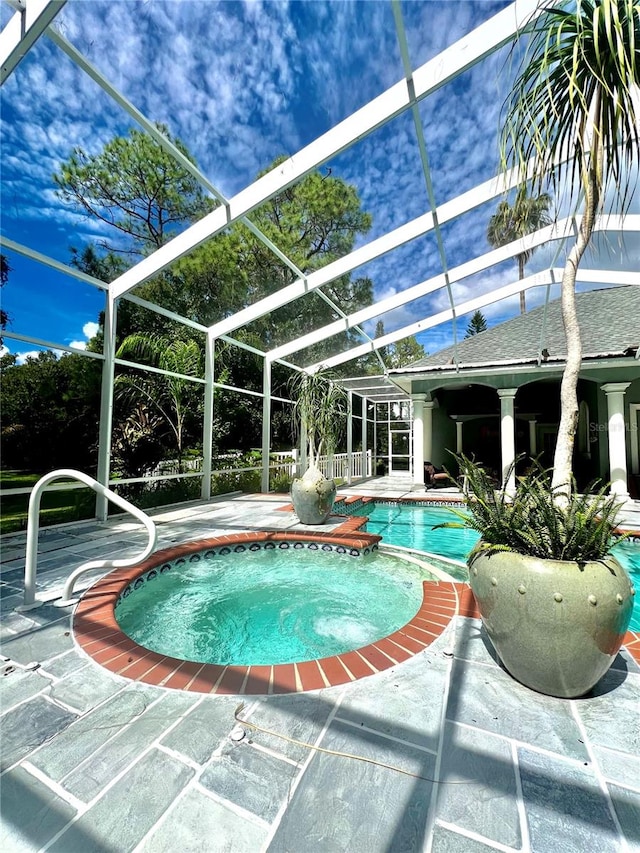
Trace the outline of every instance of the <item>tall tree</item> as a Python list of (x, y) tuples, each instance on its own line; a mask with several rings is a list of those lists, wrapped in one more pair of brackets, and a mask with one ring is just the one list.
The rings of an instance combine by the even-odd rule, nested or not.
[[(378, 320), (375, 327), (374, 340), (384, 336), (385, 332), (384, 328), (384, 324), (382, 320)], [(386, 364), (387, 354), (387, 347), (381, 347), (378, 349), (378, 353), (383, 362)]]
[[(8, 282), (9, 274), (12, 269), (5, 255), (0, 254), (0, 289)], [(6, 311), (2, 308), (0, 308), (0, 330), (5, 329), (9, 321), (9, 317)], [(0, 346), (2, 343), (2, 339), (0, 336)]]
[(485, 317), (479, 309), (472, 316), (466, 330), (465, 339), (469, 338), (487, 330), (487, 325)]
[(417, 340), (415, 336), (410, 336), (398, 341), (389, 348), (388, 361), (388, 365), (390, 369), (396, 369), (410, 364), (426, 356), (424, 348)]
[[(371, 216), (364, 212), (356, 188), (334, 175), (324, 175), (314, 172), (266, 202), (251, 215), (252, 221), (294, 264), (303, 274), (308, 274), (350, 252), (358, 236), (366, 234), (371, 226)], [(291, 284), (297, 277), (295, 272), (278, 258), (243, 223), (236, 223), (223, 234), (217, 236), (180, 261), (173, 270), (175, 290), (188, 305), (184, 306), (193, 318), (208, 325)], [(317, 294), (312, 293), (280, 308), (245, 327), (243, 334), (258, 340), (265, 349), (284, 343), (335, 319), (332, 309)], [(345, 275), (323, 287), (323, 292), (347, 313), (372, 303), (373, 285), (369, 279)], [(320, 359), (330, 345), (324, 342), (313, 350)], [(277, 167), (285, 158), (280, 156), (260, 176)]]
[(67, 354), (57, 358), (52, 351), (42, 351), (35, 357), (29, 357), (24, 364), (17, 364), (15, 356), (7, 354), (0, 362), (0, 407), (2, 411), (1, 439), (3, 465), (42, 473), (61, 467), (71, 467), (95, 473), (97, 454), (101, 369), (100, 361), (80, 355)]
[[(519, 188), (513, 206), (506, 200), (500, 202), (496, 212), (490, 219), (487, 234), (488, 241), (492, 247), (498, 248), (530, 234), (537, 230), (550, 224), (552, 220), (549, 214), (551, 199), (548, 193), (541, 193), (536, 196), (528, 196), (526, 184)], [(516, 255), (519, 280), (523, 279), (525, 275), (525, 266), (536, 249), (528, 249)], [(526, 313), (525, 290), (520, 292), (520, 314)]]
[[(77, 150), (54, 176), (61, 195), (79, 208), (111, 225), (118, 238), (117, 250), (143, 255), (165, 242), (175, 229), (200, 217), (212, 204), (165, 152), (144, 134), (134, 130), (126, 137), (117, 137), (92, 158)], [(245, 224), (236, 223), (183, 257), (155, 278), (135, 288), (136, 295), (208, 326), (292, 283), (297, 274), (273, 254)], [(252, 213), (252, 220), (305, 275), (351, 251), (357, 238), (370, 230), (371, 216), (363, 211), (356, 189), (335, 175), (314, 172), (277, 195)], [(234, 333), (234, 337), (266, 351), (336, 319), (331, 306), (314, 292), (258, 319)], [(230, 384), (261, 390), (262, 365), (235, 347), (225, 347), (216, 356), (216, 375), (224, 374)], [(167, 337), (169, 321), (123, 298), (118, 309), (118, 343), (129, 336), (143, 332), (153, 336)], [(322, 288), (325, 294), (347, 313), (372, 303), (374, 286), (370, 280), (346, 275)], [(259, 424), (260, 412), (257, 397), (236, 406), (227, 392), (222, 393), (219, 401), (235, 421), (227, 441), (250, 439), (243, 423)], [(113, 255), (96, 254), (93, 246), (74, 253), (74, 261), (88, 272), (106, 280), (118, 274)], [(336, 341), (330, 340), (318, 344), (295, 357), (316, 362), (331, 353)], [(358, 337), (349, 331), (344, 335), (350, 342)], [(276, 168), (284, 158), (278, 158), (268, 169)], [(181, 142), (172, 140), (188, 154)]]
[[(193, 176), (187, 171), (149, 135), (137, 129), (131, 129), (126, 137), (118, 136), (108, 142), (98, 154), (90, 155), (78, 146), (52, 177), (62, 199), (82, 209), (89, 215), (113, 227), (124, 239), (113, 245), (112, 250), (144, 254), (163, 245), (178, 230), (211, 210), (212, 203)], [(189, 160), (194, 161), (184, 143), (170, 135), (165, 125), (156, 126)]]
[[(195, 221), (214, 206), (192, 177), (147, 134), (133, 129), (126, 137), (117, 136), (92, 156), (77, 148), (54, 176), (60, 197), (111, 226), (118, 236), (114, 250), (142, 256), (166, 242), (178, 228)], [(293, 282), (297, 274), (275, 256), (244, 223), (236, 223), (185, 256), (161, 274), (136, 288), (135, 294), (208, 326)], [(349, 252), (358, 238), (371, 227), (371, 216), (363, 210), (356, 189), (335, 175), (314, 172), (268, 201), (252, 214), (252, 220), (305, 275)], [(240, 334), (268, 349), (335, 318), (330, 308), (316, 293), (308, 295), (245, 328)], [(371, 303), (374, 289), (370, 280), (346, 275), (322, 288), (346, 313)], [(162, 333), (157, 321), (124, 299), (120, 305), (118, 324), (123, 336), (147, 328), (154, 333)], [(73, 251), (76, 263), (100, 276), (115, 270), (112, 256), (95, 256), (92, 248)], [(166, 136), (193, 161), (185, 145), (161, 127)], [(262, 175), (276, 167), (286, 158), (280, 157)], [(327, 351), (328, 343), (315, 348), (321, 355)]]
[(561, 307), (568, 355), (561, 383), (561, 414), (554, 460), (552, 487), (569, 496), (571, 488), (572, 457), (578, 421), (577, 383), (582, 359), (582, 340), (576, 312), (575, 286), (578, 267), (592, 236), (595, 219), (601, 210), (605, 193), (611, 188), (624, 213), (631, 201), (633, 168), (640, 157), (640, 112), (637, 101), (640, 78), (640, 6), (636, 0), (564, 0), (558, 5), (548, 5), (530, 27), (531, 38), (522, 66), (506, 105), (506, 115), (501, 138), (504, 166), (515, 165), (524, 170), (529, 161), (534, 160), (533, 191), (541, 190), (550, 180), (553, 188), (566, 181), (576, 213), (584, 197), (577, 238), (567, 257), (561, 284)]
[[(402, 339), (386, 347), (381, 347), (378, 351), (387, 369), (396, 369), (405, 366), (422, 358), (426, 355), (424, 348), (418, 341), (416, 337), (412, 335)], [(374, 338), (379, 338), (384, 336), (385, 332), (383, 320), (379, 320), (376, 324)], [(380, 363), (371, 361), (371, 371), (367, 370), (365, 371), (375, 373), (380, 371)]]

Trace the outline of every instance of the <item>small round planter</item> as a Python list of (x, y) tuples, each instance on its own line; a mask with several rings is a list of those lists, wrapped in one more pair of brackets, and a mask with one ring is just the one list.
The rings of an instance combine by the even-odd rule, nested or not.
[(294, 509), (301, 523), (312, 525), (323, 524), (331, 514), (337, 491), (335, 483), (332, 479), (324, 478), (320, 480), (307, 480), (303, 479), (294, 479), (291, 488), (291, 495)]
[(510, 552), (479, 553), (469, 561), (470, 584), (478, 605), (485, 628), (502, 662), (511, 675), (526, 686), (545, 694), (566, 698), (578, 697), (588, 692), (608, 670), (619, 650), (631, 617), (634, 591), (628, 575), (614, 557), (608, 556), (600, 561), (584, 562), (546, 560)]

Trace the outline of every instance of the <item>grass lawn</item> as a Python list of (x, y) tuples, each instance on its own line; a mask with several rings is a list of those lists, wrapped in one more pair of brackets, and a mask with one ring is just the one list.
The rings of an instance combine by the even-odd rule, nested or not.
[[(91, 489), (85, 488), (54, 491), (45, 491), (41, 497), (40, 525), (45, 526), (91, 518), (95, 510), (95, 495)], [(26, 529), (29, 494), (11, 495), (2, 497), (0, 508), (0, 534)], [(28, 488), (34, 485), (42, 475), (13, 470), (0, 471), (0, 489)]]

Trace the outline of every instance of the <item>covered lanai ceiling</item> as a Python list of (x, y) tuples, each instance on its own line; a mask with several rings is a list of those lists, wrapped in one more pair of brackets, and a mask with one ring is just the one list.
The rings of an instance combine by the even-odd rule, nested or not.
[[(39, 299), (38, 283), (51, 274), (65, 293), (74, 286), (91, 319), (90, 292), (130, 301), (214, 337), (252, 350), (268, 360), (314, 371), (324, 364), (338, 369), (415, 335), (428, 354), (459, 342), (474, 311), (482, 310), (491, 325), (516, 314), (520, 289), (514, 257), (536, 247), (527, 270), (528, 303), (533, 306), (557, 294), (557, 272), (577, 230), (565, 199), (555, 199), (556, 223), (504, 247), (492, 250), (486, 239), (487, 224), (499, 200), (521, 181), (519, 173), (498, 174), (499, 113), (514, 73), (513, 39), (519, 28), (536, 13), (537, 1), (495, 2), (279, 3), (184, 3), (174, 0), (74, 3), (20, 0), (3, 9), (0, 49), (3, 89), (3, 204), (2, 247), (33, 291), (8, 309), (15, 320), (8, 339), (73, 351), (77, 342), (64, 330), (58, 338), (41, 330), (35, 315), (51, 297)], [(51, 176), (76, 144), (95, 152), (115, 133), (124, 133), (140, 127), (180, 161), (216, 203), (211, 212), (190, 226), (179, 226), (170, 240), (111, 282), (99, 281), (69, 265), (69, 247), (105, 238), (104, 229), (64, 205), (54, 193)], [(170, 293), (162, 304), (151, 304), (136, 293), (139, 287), (239, 221), (273, 254), (275, 275), (272, 290), (233, 314), (177, 316)], [(303, 268), (255, 223), (268, 201), (317, 170), (323, 177), (336, 176), (355, 186), (373, 224), (348, 253), (317, 267)], [(598, 224), (594, 244), (579, 273), (579, 287), (587, 289), (640, 282), (640, 201), (637, 194), (625, 218), (612, 206)], [(295, 304), (301, 305), (299, 328), (294, 336), (260, 338), (260, 320)], [(373, 400), (397, 399), (401, 392), (387, 379), (380, 359), (380, 375), (348, 379), (345, 386)], [(341, 300), (342, 277), (368, 278), (373, 282), (371, 303), (353, 306)], [(156, 123), (187, 143), (199, 166), (187, 159)], [(315, 322), (314, 299), (330, 305), (330, 321)], [(286, 159), (253, 181), (283, 153)], [(310, 355), (324, 341), (322, 361)], [(255, 329), (251, 346), (241, 334)]]

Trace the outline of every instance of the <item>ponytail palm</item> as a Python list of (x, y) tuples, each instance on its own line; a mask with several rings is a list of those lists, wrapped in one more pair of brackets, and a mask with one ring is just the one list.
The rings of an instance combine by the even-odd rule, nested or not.
[(530, 40), (519, 74), (507, 103), (501, 143), (504, 166), (519, 166), (524, 174), (528, 163), (533, 162), (532, 191), (538, 192), (550, 184), (557, 199), (559, 187), (567, 190), (574, 212), (582, 212), (577, 238), (567, 257), (561, 285), (561, 307), (567, 347), (567, 359), (561, 385), (561, 414), (554, 460), (552, 492), (568, 497), (571, 489), (571, 464), (578, 419), (577, 382), (582, 359), (582, 347), (575, 302), (575, 284), (578, 267), (589, 243), (606, 191), (612, 190), (625, 212), (631, 199), (633, 165), (640, 157), (640, 2), (636, 0), (565, 0), (547, 4), (529, 28)]
[(343, 426), (346, 413), (346, 391), (332, 380), (331, 374), (325, 371), (319, 371), (313, 374), (302, 372), (294, 377), (291, 390), (296, 403), (302, 429), (306, 436), (308, 452), (308, 469), (314, 471), (318, 469), (319, 459), (323, 451), (330, 455), (334, 452), (338, 437)]

